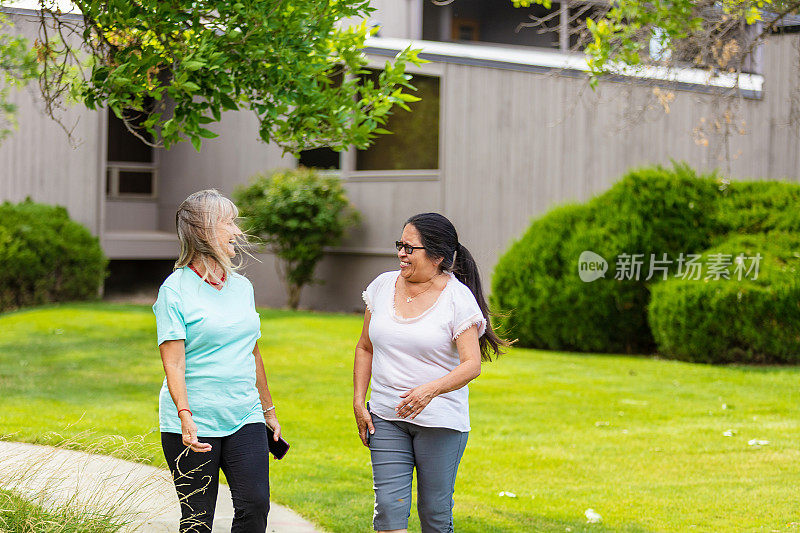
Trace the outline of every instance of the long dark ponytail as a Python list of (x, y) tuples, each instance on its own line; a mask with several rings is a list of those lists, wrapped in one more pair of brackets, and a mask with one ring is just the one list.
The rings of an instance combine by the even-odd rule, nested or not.
[(479, 342), (482, 360), (491, 361), (493, 356), (497, 356), (503, 354), (503, 347), (508, 346), (509, 342), (499, 337), (494, 330), (491, 323), (491, 317), (486, 300), (483, 294), (481, 281), (477, 265), (469, 250), (459, 242), (456, 230), (452, 223), (443, 215), (436, 213), (423, 213), (412, 216), (406, 221), (406, 225), (410, 224), (418, 231), (427, 256), (434, 260), (439, 258), (443, 259), (438, 267), (443, 271), (451, 271), (459, 281), (468, 287), (474, 296), (487, 323), (485, 333), (480, 337)]

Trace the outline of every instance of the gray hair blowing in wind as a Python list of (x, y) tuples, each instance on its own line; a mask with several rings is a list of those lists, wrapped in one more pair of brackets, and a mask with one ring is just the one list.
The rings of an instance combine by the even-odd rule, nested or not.
[[(176, 229), (180, 244), (180, 255), (173, 268), (177, 269), (188, 265), (194, 260), (200, 261), (205, 269), (204, 281), (209, 278), (216, 283), (221, 283), (222, 279), (216, 275), (211, 264), (211, 259), (223, 268), (225, 279), (229, 279), (231, 273), (241, 268), (241, 260), (235, 265), (218, 241), (217, 226), (220, 221), (237, 218), (239, 212), (234, 203), (215, 189), (207, 189), (193, 193), (182, 202), (176, 213)], [(236, 236), (236, 246), (240, 247), (247, 242), (245, 236)]]

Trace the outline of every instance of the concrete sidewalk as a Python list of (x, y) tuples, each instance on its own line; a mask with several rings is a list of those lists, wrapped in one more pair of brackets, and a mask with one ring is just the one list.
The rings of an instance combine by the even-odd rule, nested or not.
[[(180, 511), (172, 478), (167, 470), (105, 456), (30, 444), (0, 441), (0, 487), (15, 490), (45, 505), (85, 506), (96, 509), (111, 509), (131, 522), (125, 532), (156, 533), (170, 533), (178, 531)], [(313, 525), (288, 508), (271, 503), (267, 531), (271, 533), (320, 533)], [(213, 533), (230, 532), (233, 514), (230, 492), (227, 486), (220, 483)]]

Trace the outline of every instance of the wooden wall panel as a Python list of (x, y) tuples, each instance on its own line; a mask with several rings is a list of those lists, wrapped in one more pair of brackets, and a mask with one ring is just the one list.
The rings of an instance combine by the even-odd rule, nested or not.
[[(798, 84), (798, 35), (771, 38), (765, 48), (765, 85), (763, 98), (733, 101), (737, 113), (730, 127), (735, 130), (726, 141), (715, 127), (717, 101), (709, 95), (676, 89), (667, 114), (654, 95), (652, 86), (601, 82), (597, 93), (585, 88), (584, 80), (562, 76), (456, 64), (445, 64), (445, 91), (442, 98), (447, 125), (444, 134), (443, 211), (455, 222), (465, 244), (474, 251), (484, 272), (490, 273), (498, 256), (512, 239), (519, 237), (531, 221), (551, 207), (571, 201), (583, 201), (606, 190), (629, 168), (654, 164), (670, 165), (671, 160), (685, 161), (703, 171), (717, 170), (733, 179), (781, 179), (799, 182), (797, 126), (789, 123), (791, 87)], [(709, 142), (708, 147), (697, 142), (692, 130), (701, 125)], [(723, 157), (727, 149), (734, 156), (729, 165)]]
[(412, 182), (408, 181), (377, 181), (346, 182), (345, 186), (347, 190), (349, 199), (362, 216), (362, 222), (350, 231), (343, 247), (349, 249), (358, 249), (364, 252), (376, 253), (380, 251), (394, 255), (393, 243), (401, 237), (403, 222), (416, 213), (440, 211), (440, 188), (437, 181)]
[[(20, 90), (10, 90), (10, 100), (18, 106), (17, 118), (19, 127), (0, 144), (0, 201), (20, 202), (29, 196), (36, 202), (61, 205), (67, 208), (71, 217), (87, 227), (96, 235), (99, 231), (100, 217), (100, 179), (103, 145), (100, 131), (102, 123), (99, 114), (76, 105), (62, 113), (62, 122), (72, 129), (72, 145), (64, 130), (55, 122), (44, 114), (36, 85), (32, 84)], [(17, 32), (33, 38), (35, 27), (31, 17), (11, 15), (10, 19), (15, 23)]]
[(381, 24), (380, 37), (391, 37), (417, 39), (422, 39), (422, 2), (431, 0), (371, 0), (370, 5), (376, 10), (369, 19), (369, 24)]
[(199, 154), (189, 142), (179, 143), (168, 150), (159, 150), (159, 226), (160, 231), (175, 232), (175, 210), (189, 194), (207, 188), (215, 188), (229, 196), (237, 185), (246, 184), (254, 174), (280, 167), (295, 167), (296, 161), (292, 155), (283, 155), (281, 149), (274, 145), (264, 143), (258, 135), (258, 123), (254, 115), (248, 112), (225, 112), (220, 123), (207, 126), (221, 136), (213, 139), (204, 139)]

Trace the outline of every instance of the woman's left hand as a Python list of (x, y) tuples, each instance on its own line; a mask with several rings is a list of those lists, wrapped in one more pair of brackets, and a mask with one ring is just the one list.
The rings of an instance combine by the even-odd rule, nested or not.
[(395, 409), (398, 415), (402, 418), (414, 419), (430, 402), (438, 393), (437, 391), (438, 387), (432, 382), (418, 386), (402, 394), (401, 395), (402, 401), (397, 405)]
[(265, 421), (268, 426), (273, 430), (274, 434), (274, 440), (278, 441), (281, 435), (281, 426), (278, 420), (274, 410), (273, 410), (265, 414)]

